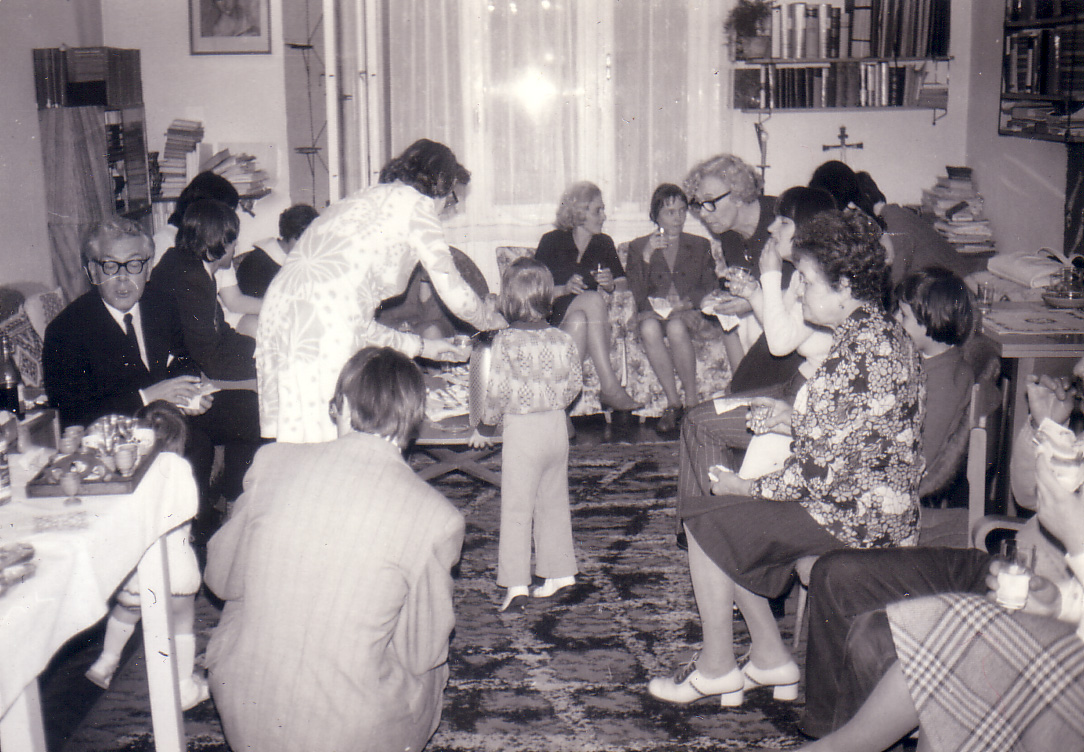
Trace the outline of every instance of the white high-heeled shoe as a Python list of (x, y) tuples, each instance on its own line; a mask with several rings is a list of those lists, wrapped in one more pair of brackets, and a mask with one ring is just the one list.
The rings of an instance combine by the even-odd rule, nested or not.
[(741, 672), (745, 678), (744, 690), (749, 690), (764, 687), (773, 687), (773, 699), (781, 701), (793, 701), (797, 699), (800, 676), (800, 670), (796, 663), (792, 661), (772, 669), (761, 669), (757, 667), (750, 661), (742, 667)]
[(705, 677), (696, 667), (695, 658), (684, 666), (672, 677), (656, 677), (649, 682), (648, 690), (651, 695), (660, 700), (677, 704), (688, 704), (704, 698), (719, 695), (721, 707), (738, 707), (743, 703), (744, 695), (745, 678), (741, 670), (736, 668), (722, 676), (714, 678)]
[(534, 589), (531, 593), (532, 597), (539, 598), (547, 598), (552, 596), (564, 588), (569, 587), (575, 584), (575, 576), (569, 576), (560, 578), (547, 578), (542, 585)]
[(508, 588), (504, 599), (499, 609), (499, 612), (504, 612), (510, 609), (513, 611), (521, 612), (527, 601), (529, 594), (529, 590), (527, 586), (513, 586)]

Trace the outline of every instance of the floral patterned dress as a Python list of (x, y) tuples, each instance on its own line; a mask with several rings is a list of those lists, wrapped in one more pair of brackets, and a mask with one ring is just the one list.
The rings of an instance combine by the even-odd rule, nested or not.
[(859, 548), (917, 543), (918, 487), (924, 467), (921, 438), (925, 401), (925, 378), (914, 344), (893, 319), (872, 307), (862, 306), (835, 330), (831, 351), (805, 386), (805, 400), (796, 400), (792, 421), (792, 454), (782, 469), (752, 482), (751, 496), (768, 499), (798, 501), (815, 520), (843, 544)]
[(381, 302), (404, 291), (416, 262), (424, 266), (442, 302), (458, 317), (480, 329), (492, 329), (505, 324), (499, 316), (493, 316), (457, 272), (432, 199), (401, 183), (390, 183), (363, 189), (331, 206), (307, 228), (269, 288), (260, 312), (255, 354), (263, 436), (298, 443), (330, 441), (336, 437), (335, 427), (328, 415), (328, 404), (341, 368), (352, 355), (365, 346), (388, 346), (414, 357), (421, 352), (421, 338), (415, 334), (396, 331), (375, 322), (375, 313)]

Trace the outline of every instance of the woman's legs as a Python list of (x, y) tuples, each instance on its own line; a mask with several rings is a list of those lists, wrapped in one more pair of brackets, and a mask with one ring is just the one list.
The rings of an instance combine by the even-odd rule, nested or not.
[(690, 571), (696, 600), (702, 623), (703, 643), (697, 663), (698, 667), (708, 677), (721, 676), (737, 667), (733, 649), (733, 605), (736, 601), (741, 610), (752, 639), (751, 662), (759, 669), (769, 670), (791, 663), (791, 656), (783, 641), (767, 600), (737, 585), (707, 554), (696, 541), (694, 535), (686, 528), (689, 550)]
[(576, 343), (582, 358), (590, 356), (595, 368), (604, 401), (621, 403), (610, 405), (618, 409), (633, 409), (637, 406), (625, 392), (618, 380), (610, 361), (610, 327), (608, 306), (605, 299), (598, 292), (586, 291), (576, 296), (566, 312), (561, 329), (571, 335)]
[(696, 373), (696, 353), (691, 335), (684, 321), (679, 318), (667, 320), (666, 329), (666, 334), (673, 363), (673, 367), (681, 380), (684, 396), (684, 406), (689, 407), (697, 404), (699, 400)]
[(834, 732), (810, 745), (802, 748), (805, 752), (881, 752), (894, 744), (918, 726), (918, 716), (899, 662), (891, 666), (852, 720)]
[(647, 358), (659, 380), (670, 406), (676, 407), (682, 405), (675, 377), (675, 364), (665, 341), (662, 322), (654, 318), (645, 318), (640, 323), (639, 328), (641, 339)]

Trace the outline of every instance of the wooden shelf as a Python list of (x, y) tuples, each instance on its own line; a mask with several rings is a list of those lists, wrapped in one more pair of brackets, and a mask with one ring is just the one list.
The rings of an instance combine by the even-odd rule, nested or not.
[(954, 58), (950, 57), (881, 57), (841, 58), (764, 58), (737, 60), (733, 61), (737, 67), (759, 67), (767, 65), (786, 66), (808, 66), (829, 65), (833, 63), (888, 63), (909, 64), (926, 62), (941, 63), (951, 62)]

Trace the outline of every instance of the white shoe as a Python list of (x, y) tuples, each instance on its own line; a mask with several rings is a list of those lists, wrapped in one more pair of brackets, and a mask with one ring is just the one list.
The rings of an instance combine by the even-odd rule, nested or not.
[(743, 703), (745, 679), (740, 669), (736, 668), (721, 677), (707, 678), (696, 669), (695, 658), (684, 666), (672, 677), (656, 677), (649, 682), (648, 690), (651, 695), (660, 700), (677, 704), (688, 704), (706, 697), (719, 695), (721, 707), (738, 707)]
[(85, 674), (86, 678), (93, 683), (103, 689), (109, 689), (112, 678), (119, 664), (119, 657), (102, 654), (88, 670)]
[(797, 699), (800, 676), (800, 670), (794, 660), (775, 668), (766, 670), (757, 668), (750, 660), (741, 670), (745, 678), (745, 689), (749, 690), (761, 687), (773, 687), (773, 699), (783, 701), (793, 701)]
[(529, 590), (527, 586), (513, 586), (508, 588), (504, 599), (499, 609), (499, 612), (504, 612), (510, 609), (514, 611), (522, 612), (528, 598)]
[(179, 689), (180, 691), (180, 702), (182, 710), (188, 710), (210, 699), (210, 692), (208, 684), (205, 678), (197, 674), (193, 674), (186, 680), (181, 680)]
[(534, 589), (531, 593), (532, 597), (539, 598), (547, 598), (552, 596), (561, 590), (575, 584), (575, 576), (570, 576), (559, 578), (547, 578), (542, 585)]

